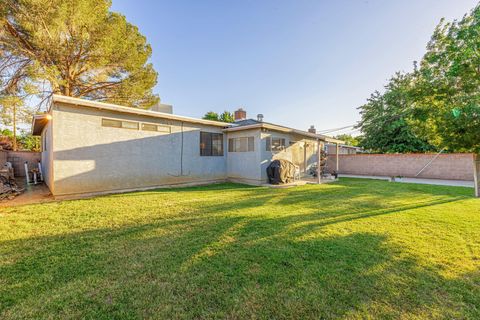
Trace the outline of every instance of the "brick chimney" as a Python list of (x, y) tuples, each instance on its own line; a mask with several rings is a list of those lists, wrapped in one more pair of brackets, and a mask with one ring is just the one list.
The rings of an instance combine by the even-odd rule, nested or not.
[(245, 120), (247, 115), (245, 110), (241, 108), (238, 108), (234, 113), (234, 117), (235, 121)]
[(309, 134), (310, 133), (316, 134), (316, 130), (314, 126), (315, 125), (311, 125), (309, 129), (308, 130)]

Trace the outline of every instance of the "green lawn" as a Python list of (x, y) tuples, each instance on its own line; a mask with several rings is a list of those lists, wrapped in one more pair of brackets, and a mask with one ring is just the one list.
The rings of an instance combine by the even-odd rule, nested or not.
[(273, 189), (227, 184), (181, 189), (167, 189), (11, 208), (0, 211), (0, 319), (66, 319), (70, 318), (109, 319), (157, 318), (162, 319), (220, 318), (239, 319), (249, 318), (272, 319), (338, 318), (353, 319), (377, 318), (386, 319), (480, 318), (480, 200), (472, 198), (473, 189), (393, 183), (369, 180), (344, 179), (340, 182), (324, 185), (310, 185), (287, 189)]

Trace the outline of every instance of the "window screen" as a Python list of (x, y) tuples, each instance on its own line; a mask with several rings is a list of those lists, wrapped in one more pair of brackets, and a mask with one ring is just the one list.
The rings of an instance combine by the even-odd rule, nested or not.
[(229, 141), (229, 152), (249, 152), (254, 151), (254, 137), (240, 137), (238, 138), (230, 138)]
[(142, 123), (142, 130), (147, 131), (157, 131), (157, 125), (152, 124)]
[(124, 121), (120, 122), (122, 123), (122, 128), (130, 129), (134, 129), (138, 130), (139, 128), (139, 124), (136, 122)]
[(108, 127), (112, 127), (121, 128), (122, 126), (122, 122), (118, 120), (106, 119), (102, 119), (102, 126)]
[(223, 134), (218, 133), (200, 132), (200, 156), (223, 156)]
[(266, 151), (278, 152), (284, 150), (285, 148), (285, 140), (284, 138), (272, 137), (268, 137), (266, 140)]
[(104, 119), (106, 118), (102, 119), (102, 126), (107, 127), (124, 128), (129, 129), (133, 129), (137, 130), (139, 129), (139, 125), (138, 122), (127, 121), (110, 119)]
[(142, 123), (142, 130), (147, 131), (154, 131), (161, 132), (170, 133), (170, 126), (164, 125), (159, 125), (146, 123)]

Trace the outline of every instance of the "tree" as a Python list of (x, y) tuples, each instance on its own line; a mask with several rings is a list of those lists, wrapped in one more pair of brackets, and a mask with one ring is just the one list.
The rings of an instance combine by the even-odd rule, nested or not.
[(208, 120), (217, 121), (221, 121), (219, 120), (219, 116), (216, 112), (210, 111), (206, 113), (203, 117), (203, 119)]
[(213, 111), (208, 111), (203, 117), (203, 119), (231, 123), (235, 121), (234, 116), (231, 112), (227, 111), (224, 111), (222, 114), (218, 115), (219, 114)]
[(219, 116), (219, 120), (223, 122), (232, 123), (235, 121), (234, 115), (230, 112), (229, 111), (225, 111)]
[(18, 123), (26, 123), (30, 121), (34, 111), (30, 108), (24, 104), (22, 99), (18, 97), (10, 95), (4, 96), (0, 96), (0, 115), (2, 119), (3, 124), (12, 127), (12, 149), (16, 152), (18, 148), (17, 141), (17, 127)]
[(38, 136), (34, 136), (31, 134), (24, 131), (23, 131), (20, 136), (19, 135), (18, 141), (22, 150), (33, 151), (40, 152), (41, 150), (40, 137)]
[(434, 150), (434, 147), (428, 143), (426, 139), (416, 133), (412, 125), (414, 113), (412, 107), (411, 87), (413, 79), (411, 74), (404, 74), (398, 73), (393, 76), (385, 87), (385, 92), (382, 94), (377, 91), (372, 94), (365, 105), (359, 107), (362, 119), (356, 127), (360, 128), (363, 135), (359, 145), (365, 149), (380, 153), (395, 153), (424, 152)]
[(336, 136), (333, 138), (340, 140), (345, 141), (345, 144), (348, 145), (353, 146), (357, 146), (359, 145), (359, 141), (358, 137), (353, 137), (352, 135), (348, 134), (340, 134)]
[(480, 198), (480, 6), (476, 6), (473, 10), (459, 21), (447, 23), (443, 20), (438, 25), (427, 47), (427, 51), (422, 60), (417, 76), (417, 94), (415, 107), (418, 115), (418, 124), (429, 138), (433, 137), (436, 144), (451, 151), (468, 152), (475, 152), (475, 174), (476, 196)]
[(42, 103), (53, 93), (144, 108), (155, 104), (159, 97), (151, 92), (156, 82), (157, 74), (148, 60), (151, 54), (151, 48), (138, 28), (127, 22), (123, 15), (109, 11), (112, 2), (108, 0), (2, 0), (0, 10), (0, 90), (3, 94), (22, 98), (33, 96)]
[[(40, 151), (40, 137), (36, 136), (33, 136), (29, 133), (24, 130), (20, 130), (20, 134), (17, 137), (17, 150)], [(0, 130), (0, 147), (5, 150), (14, 150), (13, 145), (13, 131), (8, 129)]]

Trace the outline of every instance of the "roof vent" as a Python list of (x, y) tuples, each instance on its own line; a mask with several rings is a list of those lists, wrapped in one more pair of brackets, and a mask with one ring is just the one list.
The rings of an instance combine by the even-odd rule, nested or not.
[(263, 114), (257, 114), (257, 121), (259, 122), (263, 122), (263, 118), (264, 118)]

